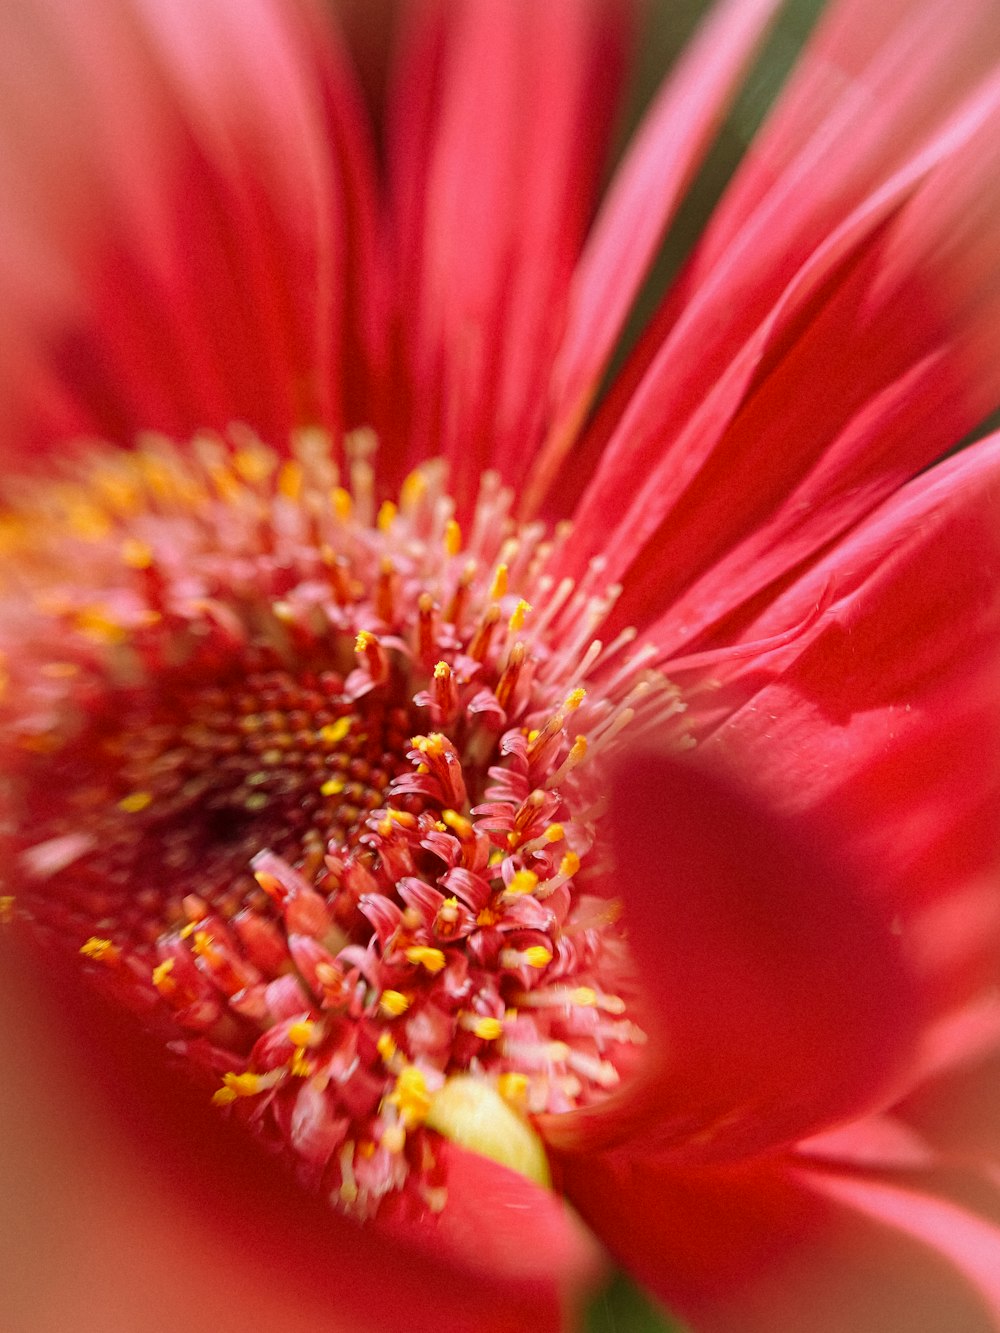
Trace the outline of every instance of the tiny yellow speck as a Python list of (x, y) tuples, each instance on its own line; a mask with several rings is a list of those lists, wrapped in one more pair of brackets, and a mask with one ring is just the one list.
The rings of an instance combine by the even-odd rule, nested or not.
[(420, 468), (416, 468), (407, 475), (400, 488), (400, 507), (407, 512), (416, 507), (427, 493), (428, 486), (424, 471)]
[(362, 630), (356, 635), (355, 646), (355, 652), (360, 653), (364, 652), (369, 648), (377, 644), (378, 641), (375, 635), (366, 630)]
[(396, 518), (398, 512), (397, 507), (391, 500), (384, 500), (380, 506), (376, 520), (376, 525), (379, 531), (385, 533), (390, 530)]
[(119, 951), (110, 939), (97, 937), (90, 937), (79, 949), (80, 954), (95, 961), (111, 961), (117, 956)]
[(525, 869), (521, 869), (515, 872), (506, 888), (507, 893), (519, 895), (531, 893), (538, 886), (538, 875), (532, 871)]
[(497, 566), (490, 589), (490, 598), (494, 601), (500, 601), (506, 594), (508, 586), (508, 566), (502, 563)]
[(430, 946), (414, 945), (405, 950), (406, 959), (416, 965), (422, 966), (431, 973), (437, 973), (443, 969), (446, 961), (444, 953), (439, 949)]
[(561, 824), (555, 823), (547, 828), (544, 837), (547, 842), (552, 843), (562, 840), (564, 837), (564, 829)]
[(559, 873), (567, 877), (571, 877), (577, 873), (580, 867), (580, 859), (578, 855), (572, 852), (568, 852), (562, 857), (559, 868)]
[(444, 661), (439, 661), (435, 666), (433, 672), (435, 679), (449, 679), (452, 673), (450, 665)]
[(525, 599), (520, 599), (509, 619), (509, 627), (511, 631), (516, 633), (522, 629), (526, 619), (533, 609), (531, 605)]
[(578, 708), (582, 703), (586, 696), (586, 692), (583, 688), (577, 687), (567, 697), (563, 705), (566, 710), (572, 711)]
[(390, 1033), (384, 1031), (380, 1035), (377, 1041), (376, 1046), (379, 1056), (386, 1062), (390, 1061), (397, 1051), (397, 1045)]
[(177, 983), (170, 975), (175, 965), (175, 961), (172, 957), (164, 960), (152, 969), (151, 978), (154, 986), (163, 994), (168, 994), (175, 990)]
[(320, 791), (323, 796), (333, 796), (341, 794), (345, 790), (346, 784), (341, 778), (330, 778), (321, 785)]
[(147, 791), (136, 791), (125, 796), (118, 803), (119, 808), (127, 813), (138, 813), (146, 809), (153, 802), (153, 794)]
[(388, 989), (383, 991), (379, 1001), (382, 1011), (392, 1017), (397, 1017), (406, 1012), (411, 1002), (408, 996), (398, 990)]
[(322, 727), (319, 732), (321, 739), (328, 744), (337, 745), (349, 734), (354, 719), (350, 714), (339, 718), (335, 721)]
[(446, 552), (449, 556), (455, 556), (461, 551), (462, 543), (462, 536), (460, 526), (456, 520), (450, 519), (445, 526), (444, 535), (444, 544)]
[(425, 1120), (431, 1105), (431, 1098), (424, 1073), (414, 1065), (405, 1065), (397, 1077), (395, 1087), (388, 1100), (398, 1108), (404, 1127), (421, 1123)]
[(353, 500), (349, 491), (342, 487), (338, 486), (331, 491), (331, 506), (336, 517), (341, 523), (346, 522), (350, 519), (353, 509)]
[(540, 969), (547, 966), (552, 960), (553, 955), (550, 950), (543, 946), (532, 946), (525, 950), (523, 956), (525, 961), (529, 966)]
[(317, 1041), (317, 1024), (311, 1020), (302, 1020), (290, 1025), (288, 1032), (288, 1036), (291, 1043), (298, 1047), (303, 1047), (315, 1045)]
[(494, 1017), (482, 1017), (475, 1024), (472, 1030), (475, 1036), (486, 1041), (495, 1040), (501, 1036), (503, 1031), (502, 1023)]

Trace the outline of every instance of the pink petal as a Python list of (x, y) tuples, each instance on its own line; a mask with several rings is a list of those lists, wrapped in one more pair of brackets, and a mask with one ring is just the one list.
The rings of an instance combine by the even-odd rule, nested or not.
[(551, 390), (552, 416), (548, 438), (532, 470), (521, 508), (530, 514), (575, 438), (658, 247), (778, 6), (773, 0), (729, 0), (715, 10), (660, 91), (619, 168), (588, 239), (573, 280), (565, 332), (554, 371)]
[(911, 484), (784, 594), (745, 636), (752, 639), (801, 619), (826, 596), (834, 602), (800, 638), (774, 653), (731, 660), (712, 673), (724, 683), (721, 694), (693, 696), (690, 716), (697, 731), (699, 700), (720, 720), (701, 748), (706, 760), (721, 757), (748, 774), (783, 809), (833, 821), (842, 853), (895, 914), (900, 943), (941, 1005), (954, 1003), (997, 979), (1000, 939), (1000, 707), (996, 687), (1000, 662), (1000, 523), (996, 514), (1000, 476), (1000, 437), (993, 437)]
[(613, 1253), (698, 1333), (877, 1333), (892, 1329), (920, 1333), (988, 1333), (1000, 1323), (1000, 1211), (993, 1197), (984, 1209), (953, 1199), (933, 1174), (894, 1183), (857, 1174), (817, 1172), (783, 1160), (763, 1159), (737, 1166), (680, 1172), (660, 1164), (617, 1157), (574, 1162), (566, 1179), (577, 1206), (605, 1238)]
[(636, 755), (618, 775), (612, 821), (618, 886), (625, 900), (631, 947), (651, 1007), (645, 1023), (652, 1048), (647, 1064), (620, 1093), (595, 1107), (541, 1120), (542, 1134), (569, 1154), (628, 1143), (644, 1152), (667, 1151), (671, 1160), (707, 1160), (745, 1155), (836, 1123), (879, 1102), (908, 1057), (920, 1006), (882, 913), (836, 874), (821, 842), (694, 767), (651, 755)]

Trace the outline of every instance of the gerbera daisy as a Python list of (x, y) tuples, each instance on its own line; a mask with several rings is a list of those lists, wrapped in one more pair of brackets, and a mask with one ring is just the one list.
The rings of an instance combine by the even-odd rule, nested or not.
[(383, 1327), (467, 1328), (480, 1283), (492, 1302), (479, 1327), (559, 1327), (601, 1267), (597, 1242), (697, 1330), (1000, 1327), (998, 1137), (974, 1120), (998, 1058), (999, 437), (932, 465), (1000, 402), (1000, 13), (983, 0), (832, 3), (685, 265), (606, 392), (601, 388), (662, 240), (776, 13), (773, 0), (730, 0), (712, 12), (647, 111), (602, 197), (599, 181), (636, 23), (621, 0), (410, 0), (394, 14), (384, 82), (362, 90), (335, 18), (307, 0), (114, 0), (94, 11), (30, 0), (3, 17), (10, 150), (3, 198), (4, 574), (0, 585), (6, 917), (40, 949), (43, 982), (67, 1008), (110, 1002), (105, 1059), (122, 1020), (212, 1143), (215, 1169), (255, 1141), (262, 1190), (283, 1163), (330, 1247), (345, 1320)]

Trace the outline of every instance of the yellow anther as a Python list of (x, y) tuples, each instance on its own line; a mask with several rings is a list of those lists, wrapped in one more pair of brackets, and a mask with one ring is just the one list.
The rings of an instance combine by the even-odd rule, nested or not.
[(264, 481), (273, 472), (276, 461), (274, 455), (264, 447), (254, 448), (246, 447), (235, 451), (232, 457), (232, 465), (234, 470), (243, 480), (252, 484)]
[(474, 832), (474, 827), (471, 821), (452, 809), (444, 809), (441, 816), (443, 823), (461, 838), (471, 837)]
[(525, 599), (520, 599), (509, 619), (509, 627), (512, 632), (518, 632), (522, 629), (526, 619), (533, 609), (531, 605)]
[(251, 1072), (240, 1073), (232, 1072), (227, 1072), (223, 1077), (224, 1088), (229, 1090), (236, 1097), (247, 1097), (257, 1095), (263, 1088), (272, 1084), (274, 1079), (265, 1084), (258, 1074)]
[(152, 969), (151, 977), (153, 984), (161, 994), (166, 995), (176, 990), (177, 983), (170, 975), (175, 965), (175, 959), (171, 957), (164, 960)]
[(583, 688), (577, 687), (569, 694), (564, 702), (563, 707), (566, 711), (574, 711), (581, 705), (586, 696), (586, 692)]
[(331, 506), (335, 516), (340, 522), (345, 523), (350, 520), (353, 510), (353, 500), (349, 491), (339, 486), (333, 489), (330, 496)]
[(408, 961), (416, 965), (422, 966), (431, 973), (437, 973), (443, 969), (446, 961), (444, 953), (439, 949), (429, 946), (415, 945), (408, 947), (405, 951), (405, 955)]
[(585, 1007), (596, 1007), (598, 999), (596, 992), (590, 987), (582, 986), (573, 989), (570, 996), (572, 1003)]
[(532, 946), (523, 951), (523, 960), (530, 966), (539, 969), (546, 967), (552, 960), (553, 955), (549, 949), (543, 946), (538, 945)]
[(426, 1118), (431, 1106), (431, 1098), (424, 1073), (414, 1065), (406, 1065), (398, 1074), (393, 1092), (388, 1096), (388, 1101), (398, 1108), (402, 1124), (407, 1127), (422, 1123)]
[(368, 630), (362, 630), (356, 635), (355, 646), (355, 653), (363, 653), (368, 649), (377, 645), (378, 641), (376, 636)]
[(341, 794), (345, 790), (346, 784), (341, 778), (330, 778), (321, 785), (320, 790), (321, 794), (328, 797)]
[(508, 567), (504, 562), (497, 566), (490, 589), (489, 595), (491, 600), (498, 601), (502, 599), (506, 594), (508, 586)]
[(387, 499), (383, 501), (379, 509), (376, 520), (376, 525), (379, 531), (386, 534), (391, 528), (396, 518), (398, 512), (396, 504)]
[(482, 1017), (477, 1020), (472, 1029), (475, 1036), (486, 1041), (493, 1041), (500, 1037), (503, 1032), (502, 1022), (494, 1017)]
[(127, 813), (138, 813), (146, 809), (154, 799), (152, 793), (145, 791), (137, 791), (127, 795), (118, 802), (118, 808)]
[(141, 571), (151, 567), (154, 558), (152, 549), (145, 543), (133, 538), (127, 538), (123, 544), (122, 549), (122, 559), (127, 567)]
[(506, 892), (519, 895), (530, 893), (538, 886), (538, 876), (535, 872), (525, 869), (519, 869), (512, 877), (510, 882), (506, 887)]
[(564, 838), (564, 829), (561, 824), (555, 823), (547, 828), (544, 835), (545, 841), (549, 843), (554, 843)]
[(540, 1137), (531, 1126), (489, 1082), (471, 1075), (455, 1075), (434, 1095), (426, 1121), (428, 1125), (461, 1147), (493, 1160), (544, 1187), (551, 1183), (547, 1157)]
[(571, 877), (579, 871), (580, 865), (580, 858), (576, 853), (568, 852), (561, 859), (559, 867), (559, 874), (567, 877)]
[(313, 1064), (306, 1058), (304, 1050), (300, 1047), (296, 1047), (288, 1062), (289, 1071), (293, 1076), (303, 1078), (309, 1077), (313, 1071)]
[(290, 501), (294, 502), (298, 501), (301, 495), (303, 483), (303, 470), (301, 464), (292, 458), (283, 463), (279, 471), (276, 483), (278, 494)]
[(444, 532), (444, 544), (447, 555), (454, 557), (461, 551), (462, 543), (462, 536), (460, 526), (456, 520), (450, 519), (446, 524)]
[(196, 929), (193, 936), (192, 950), (197, 956), (202, 957), (210, 964), (220, 958), (218, 951), (214, 946), (214, 939), (208, 931)]
[(238, 1095), (231, 1087), (222, 1087), (215, 1091), (211, 1099), (212, 1104), (216, 1106), (224, 1106), (229, 1105), (237, 1100)]
[(497, 1080), (497, 1089), (504, 1100), (519, 1108), (523, 1106), (526, 1099), (529, 1083), (528, 1077), (524, 1074), (519, 1072), (504, 1072)]
[(109, 938), (91, 937), (80, 947), (80, 954), (94, 961), (112, 962), (120, 955), (120, 951)]
[(350, 731), (354, 718), (348, 715), (339, 718), (332, 723), (323, 726), (319, 731), (319, 735), (324, 742), (331, 745), (336, 745), (345, 739)]
[(289, 1041), (296, 1047), (305, 1047), (318, 1045), (321, 1038), (321, 1033), (315, 1021), (306, 1019), (293, 1023), (288, 1030)]
[(410, 1006), (411, 998), (399, 990), (387, 989), (382, 992), (379, 1002), (380, 1007), (385, 1014), (391, 1017), (397, 1017), (403, 1014)]
[(389, 1032), (381, 1032), (376, 1044), (376, 1048), (383, 1061), (387, 1063), (392, 1060), (398, 1049), (397, 1044)]
[(427, 493), (427, 481), (423, 469), (417, 468), (410, 472), (404, 480), (400, 489), (400, 506), (404, 512), (408, 512), (417, 507)]
[(434, 666), (433, 674), (436, 679), (448, 679), (452, 673), (450, 665), (444, 661), (440, 661)]
[(116, 644), (124, 642), (128, 638), (127, 630), (119, 623), (101, 606), (91, 606), (80, 611), (75, 618), (76, 626), (84, 636), (97, 642)]

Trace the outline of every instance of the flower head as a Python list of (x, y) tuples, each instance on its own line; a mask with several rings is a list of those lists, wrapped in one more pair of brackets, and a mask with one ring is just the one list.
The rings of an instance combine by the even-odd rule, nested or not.
[[(94, 82), (94, 147), (74, 158), (60, 126), (25, 207), (8, 206), (4, 378), (12, 468), (1, 528), (3, 822), (11, 872), (2, 918), (26, 924), (52, 974), (85, 979), (159, 1044), (172, 1078), (193, 1082), (206, 1112), (293, 1166), (299, 1186), (399, 1254), (434, 1253), (436, 1264), (491, 1272), (508, 1294), (499, 1329), (529, 1278), (551, 1311), (593, 1277), (593, 1259), (563, 1196), (628, 1267), (701, 1329), (834, 1327), (852, 1291), (852, 1328), (909, 1319), (914, 1255), (936, 1250), (944, 1322), (969, 1298), (1000, 1322), (996, 1136), (956, 1157), (931, 1109), (996, 1058), (999, 885), (997, 438), (923, 471), (1000, 400), (993, 336), (1000, 315), (998, 31), (989, 3), (901, 2), (876, 21), (857, 0), (834, 3), (680, 277), (606, 396), (598, 390), (656, 249), (776, 9), (768, 0), (733, 0), (717, 9), (652, 104), (591, 223), (601, 153), (634, 24), (623, 3), (412, 0), (398, 14), (379, 158), (337, 26), (308, 1), (114, 2), (83, 23), (27, 4), (21, 25)], [(121, 130), (124, 98), (143, 127), (143, 152)], [(22, 285), (51, 256), (42, 300)]]

